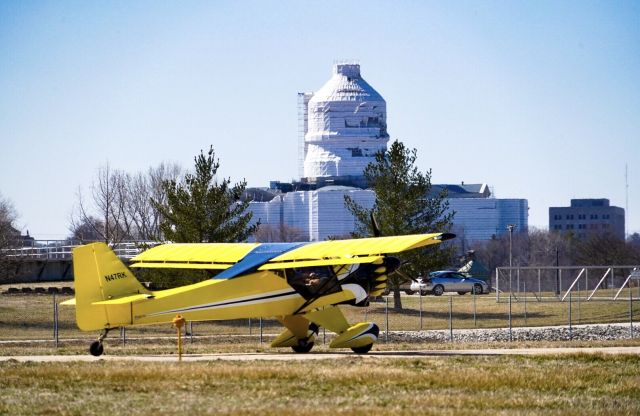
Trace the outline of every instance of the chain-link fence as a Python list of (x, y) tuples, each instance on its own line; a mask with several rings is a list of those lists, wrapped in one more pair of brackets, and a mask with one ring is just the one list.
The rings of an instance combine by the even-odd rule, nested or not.
[[(349, 323), (368, 321), (377, 323), (381, 331), (380, 341), (388, 341), (390, 333), (405, 331), (411, 332), (436, 330), (449, 332), (453, 341), (453, 333), (459, 330), (554, 326), (570, 327), (586, 324), (628, 323), (630, 336), (634, 338), (634, 321), (640, 313), (640, 287), (628, 284), (614, 301), (613, 292), (620, 289), (602, 289), (611, 291), (611, 296), (601, 296), (589, 298), (589, 290), (572, 289), (564, 299), (552, 292), (503, 294), (498, 302), (494, 296), (472, 294), (435, 296), (401, 295), (402, 308), (395, 308), (393, 296), (377, 298), (366, 307), (340, 306)], [(14, 293), (0, 294), (0, 343), (20, 342), (28, 340), (52, 342), (56, 344), (67, 341), (95, 339), (97, 334), (79, 331), (75, 322), (75, 308), (58, 305), (63, 301), (69, 299), (74, 295), (54, 293)], [(184, 328), (186, 337), (192, 341), (206, 337), (246, 338), (261, 342), (267, 342), (282, 331), (282, 325), (275, 319), (241, 319), (223, 321), (189, 322)], [(112, 331), (109, 338), (120, 336), (121, 341), (166, 338), (175, 338), (175, 330), (170, 324), (129, 327), (119, 333)], [(322, 331), (323, 341), (329, 338), (334, 334)]]

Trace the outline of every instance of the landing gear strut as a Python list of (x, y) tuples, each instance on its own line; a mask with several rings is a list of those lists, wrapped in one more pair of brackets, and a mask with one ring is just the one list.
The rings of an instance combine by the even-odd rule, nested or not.
[(106, 337), (111, 329), (110, 328), (108, 329), (104, 329), (100, 334), (97, 340), (92, 343), (91, 344), (89, 350), (90, 354), (97, 357), (98, 356), (102, 355), (104, 351), (103, 342), (103, 341)]

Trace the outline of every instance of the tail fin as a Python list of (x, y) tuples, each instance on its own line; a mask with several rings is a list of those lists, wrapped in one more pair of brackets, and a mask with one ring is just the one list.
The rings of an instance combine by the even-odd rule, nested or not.
[(152, 296), (150, 291), (145, 288), (107, 245), (103, 243), (94, 243), (74, 248), (73, 253), (73, 261), (76, 297), (76, 319), (79, 329), (87, 331), (115, 327), (132, 324), (132, 301)]

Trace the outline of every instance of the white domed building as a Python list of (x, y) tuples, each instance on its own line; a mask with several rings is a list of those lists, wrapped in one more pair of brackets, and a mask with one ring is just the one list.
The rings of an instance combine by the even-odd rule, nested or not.
[[(369, 189), (363, 173), (367, 165), (373, 161), (376, 152), (386, 150), (389, 137), (387, 130), (386, 103), (380, 94), (362, 78), (359, 64), (334, 64), (332, 77), (315, 93), (299, 93), (299, 149), (298, 171), (301, 179), (292, 183), (271, 182), (269, 189), (253, 189), (249, 208), (253, 213), (253, 222), (258, 221), (274, 230), (287, 230), (303, 240), (321, 241), (331, 237), (346, 237), (355, 229), (355, 220), (344, 204), (345, 194), (369, 210), (374, 205), (376, 196), (373, 190)], [(486, 184), (461, 185), (434, 185), (433, 192), (447, 188), (450, 208), (456, 212), (453, 232), (458, 234), (457, 242), (486, 240), (506, 232), (506, 224), (514, 224), (520, 231), (528, 228), (528, 203), (526, 199), (494, 199)]]
[(378, 92), (361, 77), (360, 64), (336, 64), (333, 68), (333, 76), (317, 92), (304, 94), (304, 170), (303, 177), (311, 183), (316, 178), (341, 177), (360, 177), (368, 164), (373, 161), (376, 152), (386, 150), (389, 138), (386, 121), (386, 102)]

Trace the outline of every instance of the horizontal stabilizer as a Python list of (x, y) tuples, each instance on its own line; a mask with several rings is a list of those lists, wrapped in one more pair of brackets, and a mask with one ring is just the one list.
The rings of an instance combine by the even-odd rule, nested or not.
[(118, 298), (101, 301), (93, 302), (92, 301), (91, 305), (117, 305), (129, 303), (153, 298), (155, 296), (148, 294), (136, 294), (134, 295), (126, 296)]

